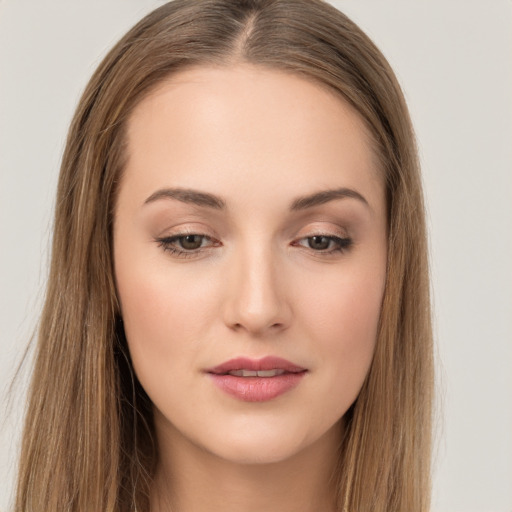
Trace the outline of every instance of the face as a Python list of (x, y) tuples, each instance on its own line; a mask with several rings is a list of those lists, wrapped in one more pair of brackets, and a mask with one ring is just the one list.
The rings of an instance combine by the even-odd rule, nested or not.
[(348, 104), (327, 89), (291, 74), (245, 65), (222, 68), (194, 68), (173, 76), (137, 106), (128, 123), (128, 159), (120, 187), (114, 225), (115, 274), (127, 340), (135, 372), (154, 405), (157, 436), (179, 445), (187, 444), (224, 459), (246, 463), (281, 461), (339, 432), (342, 417), (358, 395), (372, 360), (384, 287), (386, 263), (386, 209), (383, 184), (367, 130), (358, 115)]

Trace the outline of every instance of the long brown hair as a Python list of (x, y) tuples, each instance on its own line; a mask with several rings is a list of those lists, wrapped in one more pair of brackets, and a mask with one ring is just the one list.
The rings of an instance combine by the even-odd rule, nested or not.
[(346, 434), (340, 450), (337, 487), (339, 511), (351, 512), (425, 511), (429, 508), (432, 392), (432, 344), (426, 235), (422, 188), (414, 136), (404, 98), (389, 64), (367, 36), (347, 17), (322, 0), (175, 0), (153, 11), (126, 34), (102, 62), (85, 89), (70, 128), (58, 186), (51, 265), (45, 304), (39, 328), (37, 351), (23, 438), (15, 511), (82, 511), (149, 511), (148, 492), (157, 456), (153, 435), (151, 404), (132, 371), (120, 317), (113, 274), (112, 228), (116, 194), (126, 156), (125, 125), (132, 110), (160, 81), (188, 66), (223, 65), (241, 61), (294, 73), (334, 89), (358, 111), (372, 133), (386, 188), (388, 207), (388, 270), (375, 355), (360, 395), (346, 415)]

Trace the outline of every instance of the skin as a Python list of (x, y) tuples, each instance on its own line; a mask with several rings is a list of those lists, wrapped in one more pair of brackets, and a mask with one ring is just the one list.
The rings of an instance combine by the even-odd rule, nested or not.
[[(243, 64), (212, 68), (202, 67), (182, 71), (160, 85), (134, 109), (128, 124), (128, 161), (121, 182), (114, 224), (114, 257), (117, 286), (128, 344), (136, 374), (153, 403), (160, 458), (152, 494), (152, 510), (185, 512), (206, 511), (302, 511), (334, 510), (334, 485), (328, 481), (337, 461), (336, 450), (343, 432), (343, 416), (358, 395), (373, 357), (386, 272), (386, 208), (383, 184), (369, 134), (358, 114), (341, 98), (325, 88), (292, 74)], [(282, 357), (309, 370), (297, 387), (267, 402), (245, 402), (226, 394), (214, 385), (204, 371), (239, 355), (255, 359), (269, 355)], [(159, 190), (176, 187), (215, 194), (226, 202), (223, 211), (154, 195)], [(297, 212), (288, 208), (296, 197), (339, 187), (351, 189), (365, 198), (342, 197)], [(167, 250), (158, 239), (183, 234), (206, 235), (198, 238), (174, 240), (172, 247), (189, 253), (185, 259)], [(348, 238), (351, 244), (338, 252), (335, 240), (311, 236)]]

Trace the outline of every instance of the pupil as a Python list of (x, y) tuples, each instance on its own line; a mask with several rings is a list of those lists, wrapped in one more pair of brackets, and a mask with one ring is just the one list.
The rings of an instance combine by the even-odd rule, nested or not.
[(199, 248), (201, 244), (201, 236), (199, 235), (188, 235), (182, 238), (182, 248), (187, 249), (191, 250)]
[(310, 246), (311, 248), (323, 250), (328, 248), (330, 242), (328, 238), (323, 236), (314, 236), (309, 239), (310, 241)]

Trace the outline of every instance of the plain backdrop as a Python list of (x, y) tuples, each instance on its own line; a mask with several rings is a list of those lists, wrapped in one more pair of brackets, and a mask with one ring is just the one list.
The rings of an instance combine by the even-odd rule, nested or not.
[[(433, 512), (512, 512), (512, 24), (512, 1), (504, 0), (340, 0), (332, 2), (356, 21), (378, 45), (395, 69), (408, 101), (419, 141), (429, 213), (436, 342), (438, 402), (440, 406), (435, 457)], [(7, 510), (14, 476), (26, 373), (10, 396), (7, 391), (14, 371), (37, 321), (46, 278), (56, 181), (67, 128), (82, 89), (103, 55), (141, 16), (164, 2), (153, 0), (0, 0), (0, 419), (0, 510)]]

